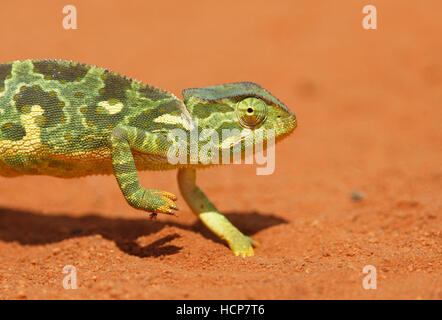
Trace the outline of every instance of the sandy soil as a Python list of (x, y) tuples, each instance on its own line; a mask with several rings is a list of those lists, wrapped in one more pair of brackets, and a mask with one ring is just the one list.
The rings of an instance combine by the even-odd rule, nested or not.
[[(299, 127), (294, 134), (277, 146), (275, 174), (257, 177), (254, 166), (229, 166), (204, 170), (198, 174), (199, 184), (222, 212), (242, 230), (262, 243), (254, 257), (244, 259), (236, 257), (201, 225), (180, 197), (178, 204), (181, 208), (178, 218), (160, 216), (157, 221), (150, 221), (147, 215), (128, 207), (113, 177), (103, 176), (66, 180), (47, 177), (0, 178), (0, 299), (74, 299), (81, 298), (204, 299), (332, 299), (442, 299), (442, 196), (442, 41), (442, 3), (438, 1), (371, 1), (378, 9), (378, 30), (364, 30), (361, 25), (363, 1), (305, 1), (270, 2), (266, 1), (171, 2), (117, 1), (75, 1), (78, 12), (78, 30), (65, 31), (62, 27), (62, 3), (53, 0), (42, 6), (32, 1), (3, 1), (0, 13), (1, 62), (29, 58), (64, 58), (103, 66), (166, 89), (179, 95), (182, 88), (244, 80), (255, 81), (272, 91), (298, 115)], [(174, 171), (140, 173), (143, 185), (167, 190), (179, 194)], [(78, 290), (65, 290), (62, 286), (64, 265), (75, 265), (78, 275)], [(363, 267), (371, 264), (377, 268), (377, 290), (366, 290), (362, 288)], [(352, 193), (362, 196), (360, 201), (352, 200)]]

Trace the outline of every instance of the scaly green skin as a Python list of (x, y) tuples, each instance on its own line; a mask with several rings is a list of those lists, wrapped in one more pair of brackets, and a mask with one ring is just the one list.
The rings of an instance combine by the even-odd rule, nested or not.
[[(195, 168), (205, 166), (199, 159), (197, 163), (172, 165), (167, 158), (167, 152), (172, 144), (167, 135), (171, 129), (182, 129), (189, 133), (194, 121), (198, 121), (198, 132), (205, 128), (213, 129), (222, 137), (222, 129), (247, 129), (251, 132), (257, 128), (274, 129), (277, 141), (286, 136), (296, 127), (296, 117), (276, 98), (258, 85), (246, 82), (183, 90), (184, 102), (172, 94), (95, 66), (64, 61), (46, 60), (26, 60), (0, 65), (0, 175), (10, 177), (28, 174), (33, 175), (47, 175), (68, 178), (97, 174), (114, 174), (126, 200), (133, 207), (150, 212), (152, 217), (159, 213), (173, 214), (177, 208), (175, 204), (176, 196), (168, 192), (152, 189), (146, 189), (139, 184), (137, 170), (149, 170), (178, 169), (178, 180), (181, 193), (193, 211), (209, 229), (226, 241), (236, 255), (247, 256), (253, 255), (253, 246), (256, 242), (241, 233), (219, 212), (195, 184)], [(227, 145), (219, 141), (220, 151), (228, 149), (230, 156), (234, 157), (233, 144), (239, 144), (242, 157), (249, 141), (238, 135), (231, 137)], [(246, 114), (249, 105), (253, 107), (253, 114)], [(208, 141), (198, 141), (199, 148)], [(265, 135), (262, 141), (251, 141), (255, 143), (267, 140)], [(187, 155), (190, 160), (190, 149)]]

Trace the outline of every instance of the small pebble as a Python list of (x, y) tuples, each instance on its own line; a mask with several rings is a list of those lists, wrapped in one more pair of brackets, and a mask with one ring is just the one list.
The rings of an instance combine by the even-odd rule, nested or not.
[(365, 198), (364, 194), (360, 191), (358, 190), (354, 190), (351, 194), (351, 200), (354, 201), (360, 201), (364, 199)]

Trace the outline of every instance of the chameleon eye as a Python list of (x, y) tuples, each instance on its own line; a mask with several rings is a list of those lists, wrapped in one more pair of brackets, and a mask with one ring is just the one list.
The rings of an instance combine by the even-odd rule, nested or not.
[(267, 104), (262, 100), (254, 97), (250, 97), (244, 99), (237, 103), (236, 109), (236, 113), (239, 121), (242, 126), (248, 128), (252, 129), (258, 126), (263, 123), (267, 116)]

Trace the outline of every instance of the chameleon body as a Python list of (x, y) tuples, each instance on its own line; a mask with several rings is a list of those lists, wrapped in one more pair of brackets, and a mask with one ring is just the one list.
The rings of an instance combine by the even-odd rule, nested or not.
[[(235, 255), (248, 256), (253, 255), (253, 247), (258, 243), (243, 234), (222, 215), (195, 184), (196, 176), (195, 169), (208, 165), (203, 162), (170, 164), (167, 153), (173, 142), (167, 137), (171, 129), (180, 129), (187, 133), (194, 128), (193, 123), (197, 121), (197, 130), (210, 129), (222, 135), (222, 129), (245, 129), (251, 132), (258, 128), (273, 129), (277, 141), (289, 134), (297, 125), (296, 117), (283, 103), (257, 84), (244, 82), (183, 90), (184, 101), (165, 91), (101, 68), (85, 64), (56, 60), (24, 60), (0, 65), (0, 175), (8, 177), (23, 175), (46, 175), (69, 178), (98, 174), (114, 174), (125, 198), (131, 206), (149, 212), (154, 216), (159, 213), (174, 214), (176, 197), (171, 193), (155, 189), (146, 189), (139, 184), (137, 170), (155, 170), (178, 169), (178, 180), (181, 193), (192, 210), (210, 230), (226, 241)], [(247, 143), (242, 136), (231, 136), (227, 147), (238, 144), (242, 147), (238, 150), (243, 157)], [(236, 151), (232, 147), (229, 151), (231, 158)], [(220, 143), (220, 152), (227, 148)]]

